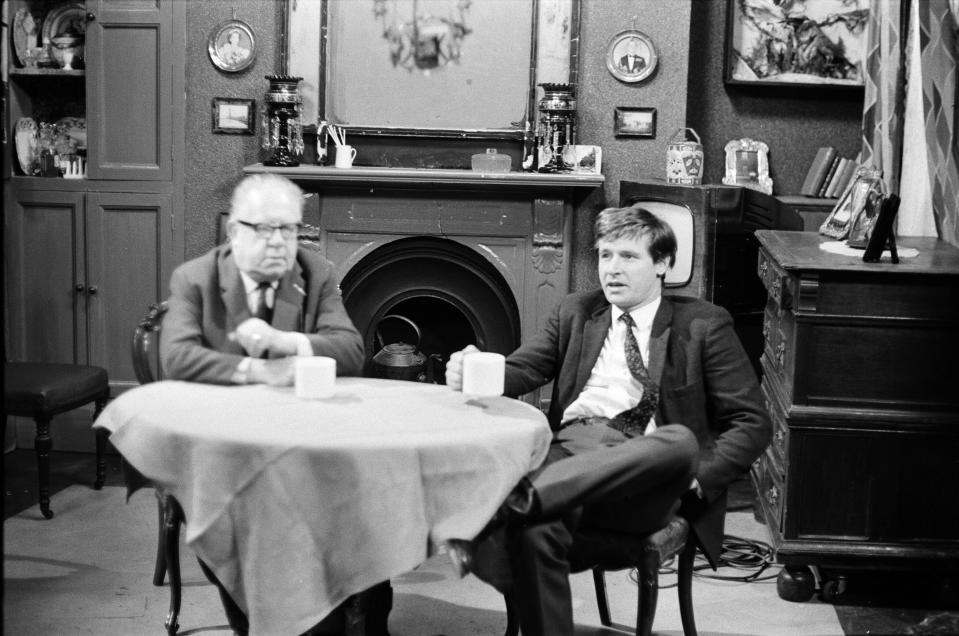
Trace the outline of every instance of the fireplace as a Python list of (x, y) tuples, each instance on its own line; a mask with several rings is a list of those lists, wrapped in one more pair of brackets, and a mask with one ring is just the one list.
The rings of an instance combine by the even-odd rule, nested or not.
[(424, 354), (437, 354), (445, 361), (450, 353), (472, 343), (481, 349), (508, 354), (543, 325), (551, 310), (569, 289), (571, 213), (578, 199), (604, 183), (602, 175), (521, 173), (485, 174), (462, 170), (355, 168), (349, 170), (312, 166), (269, 168), (258, 165), (246, 167), (245, 172), (274, 172), (289, 177), (312, 195), (304, 219), (314, 230), (312, 239), (337, 268), (346, 308), (364, 338), (368, 362), (383, 344), (416, 337), (404, 320), (383, 319), (397, 314), (417, 325), (422, 335), (419, 347)]

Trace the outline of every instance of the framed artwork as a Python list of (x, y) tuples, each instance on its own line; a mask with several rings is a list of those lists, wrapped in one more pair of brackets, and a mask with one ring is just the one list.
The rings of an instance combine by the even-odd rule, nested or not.
[(614, 114), (614, 134), (618, 137), (632, 137), (655, 138), (656, 130), (656, 109), (644, 107), (615, 107)]
[(212, 106), (213, 132), (220, 134), (233, 134), (254, 135), (255, 100), (251, 99), (227, 98), (213, 98)]
[(656, 69), (658, 62), (658, 55), (651, 39), (643, 33), (633, 28), (619, 33), (612, 38), (607, 48), (606, 65), (610, 73), (620, 81), (631, 83), (640, 82), (650, 77)]
[(727, 84), (778, 85), (823, 85), (839, 87), (862, 87), (864, 83), (865, 30), (872, 0), (807, 0), (803, 2), (769, 2), (765, 0), (729, 0), (727, 7), (727, 26), (724, 80)]
[(772, 194), (773, 183), (768, 173), (768, 147), (765, 143), (747, 138), (729, 141), (725, 147), (725, 173), (722, 182), (728, 185), (739, 185)]
[(221, 70), (228, 72), (237, 72), (247, 68), (253, 63), (256, 53), (256, 43), (252, 29), (244, 21), (233, 19), (222, 23), (215, 28), (208, 39), (208, 54), (213, 64)]

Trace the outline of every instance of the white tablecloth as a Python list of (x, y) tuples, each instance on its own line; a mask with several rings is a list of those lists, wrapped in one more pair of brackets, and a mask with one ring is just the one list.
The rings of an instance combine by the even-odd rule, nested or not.
[(134, 468), (178, 498), (186, 516), (186, 542), (212, 569), (249, 616), (251, 634), (298, 634), (311, 627), (350, 595), (416, 567), (447, 539), (475, 537), (521, 476), (542, 463), (552, 437), (544, 414), (526, 403), (502, 397), (473, 399), (440, 385), (358, 378), (338, 378), (336, 394), (328, 399), (312, 401), (295, 398), (292, 388), (226, 387), (167, 381), (142, 386), (122, 394), (105, 409), (95, 424), (111, 431), (111, 442)]

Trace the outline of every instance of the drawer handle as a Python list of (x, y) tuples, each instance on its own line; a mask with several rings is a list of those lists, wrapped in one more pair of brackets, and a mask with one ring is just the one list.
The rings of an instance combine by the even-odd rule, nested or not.
[(766, 494), (768, 502), (772, 505), (777, 505), (779, 497), (779, 492), (778, 488), (774, 485), (768, 489)]
[(776, 360), (777, 364), (780, 369), (784, 369), (785, 361), (785, 355), (786, 347), (785, 343), (781, 342), (776, 346)]
[(780, 448), (784, 448), (785, 434), (781, 429), (776, 431), (774, 438), (775, 438), (776, 445)]

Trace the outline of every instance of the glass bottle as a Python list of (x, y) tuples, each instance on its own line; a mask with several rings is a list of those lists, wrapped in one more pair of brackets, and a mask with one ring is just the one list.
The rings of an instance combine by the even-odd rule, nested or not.
[(303, 78), (281, 75), (269, 75), (264, 77), (271, 83), (265, 97), (262, 131), (263, 135), (262, 147), (272, 152), (271, 156), (264, 160), (263, 165), (289, 167), (298, 166), (304, 149), (301, 115), (301, 99), (297, 86)]
[(539, 140), (539, 172), (557, 172), (568, 168), (562, 157), (564, 146), (576, 143), (576, 129), (575, 122), (577, 102), (575, 96), (575, 86), (570, 84), (543, 83), (544, 95), (538, 105), (539, 115), (537, 129)]

